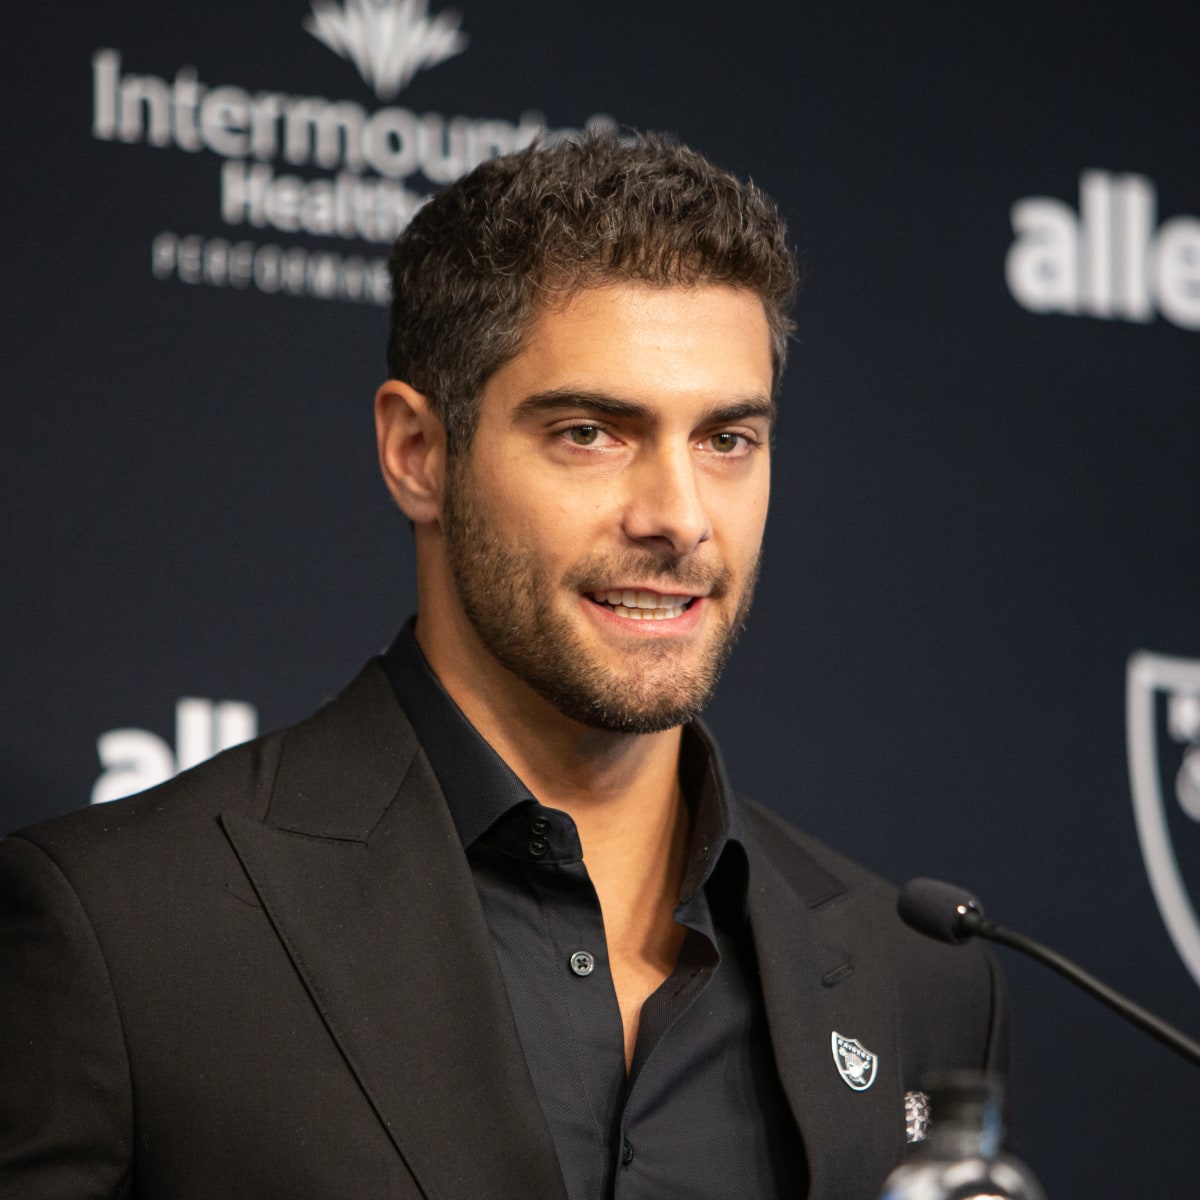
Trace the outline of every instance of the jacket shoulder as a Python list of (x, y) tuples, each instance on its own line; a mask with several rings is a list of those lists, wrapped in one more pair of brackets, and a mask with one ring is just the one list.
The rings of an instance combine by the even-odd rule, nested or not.
[(190, 827), (214, 821), (221, 812), (233, 809), (251, 814), (264, 811), (280, 753), (288, 732), (280, 729), (229, 749), (161, 784), (125, 798), (83, 808), (14, 831), (10, 836), (30, 841), (55, 858), (82, 849), (94, 854), (101, 846), (175, 836)]
[(849, 889), (877, 894), (881, 902), (894, 904), (897, 890), (889, 881), (850, 857), (800, 829), (766, 806), (740, 795), (739, 805), (752, 839), (771, 859), (784, 876), (791, 879), (812, 874), (817, 868), (829, 877), (806, 885), (810, 891), (819, 891), (822, 886), (838, 892)]
[(885, 878), (799, 829), (759, 803), (741, 801), (753, 855), (766, 860), (770, 870), (801, 895), (808, 909), (850, 946), (866, 947), (884, 960), (893, 988), (893, 998), (907, 1076), (916, 1079), (925, 1065), (983, 1067), (1001, 1072), (1007, 1069), (1009, 1050), (1008, 1006), (1003, 976), (991, 950), (978, 942), (955, 946), (942, 944), (907, 927), (896, 912), (898, 889)]
[(396, 736), (399, 711), (378, 661), (372, 660), (343, 691), (304, 720), (231, 748), (157, 786), (125, 798), (85, 808), (17, 830), (10, 836), (34, 843), (73, 879), (137, 867), (139, 872), (151, 871), (155, 862), (170, 871), (189, 855), (203, 857), (205, 845), (226, 843), (218, 827), (221, 814), (236, 813), (259, 822), (269, 820), (280, 806), (280, 789), (312, 795), (314, 803), (352, 811), (361, 779), (382, 761), (395, 761), (404, 735)]

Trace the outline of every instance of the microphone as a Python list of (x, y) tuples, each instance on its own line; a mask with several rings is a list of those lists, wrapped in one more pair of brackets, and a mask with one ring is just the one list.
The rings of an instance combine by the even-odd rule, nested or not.
[(896, 911), (907, 925), (928, 937), (950, 944), (962, 944), (976, 936), (1016, 949), (1053, 970), (1100, 1001), (1128, 1021), (1195, 1065), (1200, 1067), (1200, 1044), (1097, 979), (1060, 954), (985, 917), (981, 903), (969, 892), (946, 882), (925, 878), (913, 879), (900, 890)]

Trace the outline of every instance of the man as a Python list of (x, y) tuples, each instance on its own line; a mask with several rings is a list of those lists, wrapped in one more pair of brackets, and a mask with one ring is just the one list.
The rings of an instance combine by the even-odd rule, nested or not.
[(152, 792), (24, 831), (3, 844), (0, 935), (4, 1070), (0, 1074), (0, 1197), (251, 1197), (871, 1197), (905, 1148), (905, 1097), (928, 1067), (1001, 1065), (1006, 1045), (1000, 987), (986, 956), (928, 944), (899, 926), (888, 886), (731, 793), (714, 743), (697, 719), (750, 607), (768, 501), (771, 433), (795, 273), (781, 221), (767, 198), (686, 150), (658, 140), (593, 137), (488, 163), (427, 205), (395, 247), (390, 379), (375, 398), (379, 459), (386, 484), (415, 531), (419, 617), (340, 696), (305, 723), (234, 750)]

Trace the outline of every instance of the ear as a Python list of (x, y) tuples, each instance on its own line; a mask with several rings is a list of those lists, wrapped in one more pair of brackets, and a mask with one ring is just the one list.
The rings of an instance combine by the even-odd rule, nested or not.
[(384, 480), (397, 505), (414, 524), (431, 523), (440, 519), (445, 471), (446, 443), (444, 426), (423, 394), (401, 381), (389, 380), (380, 387), (375, 397), (375, 419), (379, 461)]

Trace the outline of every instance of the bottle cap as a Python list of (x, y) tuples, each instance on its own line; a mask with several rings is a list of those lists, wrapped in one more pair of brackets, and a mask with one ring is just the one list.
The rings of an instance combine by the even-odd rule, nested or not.
[(923, 1078), (922, 1087), (929, 1097), (931, 1122), (936, 1125), (950, 1122), (980, 1126), (993, 1123), (997, 1118), (1003, 1102), (1004, 1091), (1002, 1079), (997, 1075), (975, 1070), (954, 1070), (932, 1073)]

